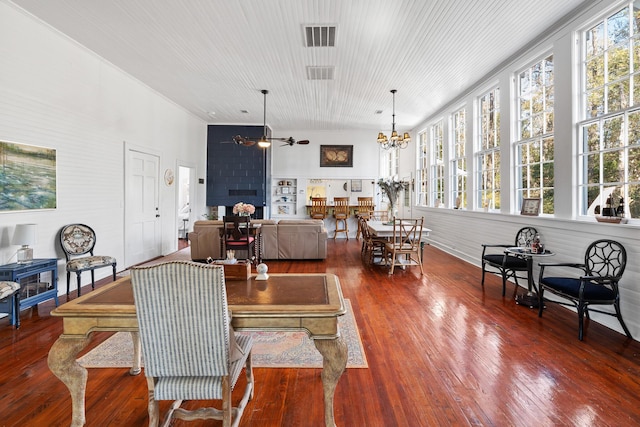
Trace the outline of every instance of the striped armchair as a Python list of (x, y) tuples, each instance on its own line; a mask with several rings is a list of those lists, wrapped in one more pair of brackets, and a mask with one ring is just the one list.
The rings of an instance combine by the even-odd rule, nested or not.
[[(252, 338), (248, 336), (237, 336), (237, 343), (241, 356), (233, 362), (234, 339), (227, 302), (223, 267), (184, 261), (176, 261), (147, 267), (136, 267), (131, 269), (131, 277), (138, 320), (141, 345), (149, 391), (149, 426), (157, 426), (159, 422), (159, 400), (174, 400), (165, 418), (163, 426), (168, 426), (172, 418), (191, 420), (204, 418), (222, 420), (225, 427), (238, 425), (247, 402), (252, 398), (254, 384), (251, 363)], [(215, 400), (222, 400), (222, 409), (210, 407), (191, 412), (180, 407), (182, 400)], [(231, 400), (232, 390), (244, 366), (247, 379), (247, 384), (242, 398), (237, 407), (233, 409)]]

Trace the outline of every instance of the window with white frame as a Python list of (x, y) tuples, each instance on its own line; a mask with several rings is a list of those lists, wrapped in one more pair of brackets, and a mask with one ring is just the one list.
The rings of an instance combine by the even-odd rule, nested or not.
[(428, 206), (428, 178), (429, 166), (427, 144), (427, 132), (419, 132), (418, 151), (417, 180), (418, 184), (417, 193), (417, 205), (424, 206)]
[(431, 174), (431, 193), (434, 207), (441, 207), (444, 203), (444, 185), (445, 181), (444, 168), (444, 155), (443, 126), (442, 119), (430, 127), (431, 165), (430, 164)]
[(554, 214), (554, 75), (553, 56), (549, 55), (517, 74), (516, 106), (517, 112), (517, 132), (515, 144), (516, 192), (517, 207), (519, 212), (523, 198), (541, 198), (541, 213)]
[(478, 121), (479, 125), (477, 150), (476, 155), (478, 179), (476, 208), (500, 209), (500, 117), (499, 88), (495, 88), (478, 98)]
[(579, 123), (580, 151), (580, 180), (579, 185), (581, 215), (599, 215), (609, 200), (615, 209), (624, 198), (624, 215), (633, 218), (640, 218), (640, 10), (640, 1), (629, 2), (623, 7), (595, 24), (582, 33), (582, 119)]
[(467, 165), (465, 153), (466, 135), (466, 110), (463, 108), (458, 110), (451, 115), (451, 159), (450, 163), (451, 177), (451, 198), (454, 208), (459, 209), (464, 209), (467, 205), (467, 195), (466, 191), (467, 177)]
[(399, 148), (388, 149), (387, 156), (387, 177), (396, 177), (399, 172)]

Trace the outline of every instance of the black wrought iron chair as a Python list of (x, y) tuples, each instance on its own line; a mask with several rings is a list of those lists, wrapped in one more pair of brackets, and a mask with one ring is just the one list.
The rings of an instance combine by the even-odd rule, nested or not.
[[(517, 232), (514, 244), (482, 244), (483, 249), (482, 254), (482, 285), (484, 288), (485, 274), (486, 270), (491, 273), (502, 275), (502, 295), (505, 296), (506, 290), (506, 282), (508, 278), (513, 277), (518, 286), (518, 278), (526, 278), (516, 274), (519, 272), (527, 272), (528, 268), (526, 259), (509, 254), (505, 252), (505, 248), (516, 246), (526, 246), (535, 237), (537, 230), (532, 227), (523, 227)], [(487, 270), (487, 266), (497, 270), (495, 271)]]
[[(630, 333), (622, 318), (620, 307), (620, 297), (618, 283), (626, 267), (627, 255), (624, 246), (614, 240), (602, 239), (591, 243), (585, 252), (584, 263), (540, 263), (539, 290), (538, 296), (539, 302), (539, 318), (543, 312), (544, 292), (548, 291), (569, 301), (545, 300), (563, 305), (569, 305), (577, 308), (578, 318), (578, 339), (583, 340), (584, 322), (585, 315), (589, 320), (589, 310), (617, 317), (627, 337), (632, 338)], [(560, 267), (576, 269), (582, 273), (572, 276), (550, 276), (546, 275), (551, 267)], [(593, 309), (589, 309), (590, 305), (613, 305), (616, 313)]]

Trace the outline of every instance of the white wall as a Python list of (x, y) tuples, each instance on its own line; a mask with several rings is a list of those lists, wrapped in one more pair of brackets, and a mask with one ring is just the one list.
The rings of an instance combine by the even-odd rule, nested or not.
[[(91, 225), (97, 232), (96, 253), (111, 255), (122, 261), (118, 269), (124, 269), (124, 180), (124, 142), (161, 153), (160, 176), (168, 167), (177, 172), (178, 163), (197, 164), (197, 176), (205, 178), (206, 124), (81, 46), (13, 6), (3, 2), (0, 6), (0, 55), (2, 62), (0, 69), (0, 140), (54, 148), (57, 154), (57, 208), (51, 211), (0, 212), (0, 264), (14, 262), (17, 246), (11, 245), (15, 224), (30, 222), (38, 224), (38, 241), (34, 248), (34, 256), (40, 258), (59, 257), (60, 290), (65, 287), (63, 254), (56, 248), (57, 233), (65, 223), (79, 222)], [(177, 185), (169, 186), (159, 183), (160, 206), (163, 254), (177, 249), (176, 206)], [(204, 186), (198, 184), (194, 219), (204, 213)], [(98, 269), (96, 273), (97, 278), (109, 275), (108, 269)], [(87, 273), (83, 283), (90, 279)]]
[[(501, 92), (502, 189), (503, 193), (501, 211), (489, 213), (473, 211), (473, 175), (468, 179), (469, 210), (460, 210), (414, 207), (413, 216), (424, 216), (426, 226), (432, 230), (431, 244), (474, 264), (480, 265), (481, 243), (513, 243), (517, 229), (530, 224), (539, 230), (547, 247), (557, 254), (546, 262), (582, 261), (586, 247), (599, 238), (610, 238), (622, 242), (628, 253), (628, 265), (620, 284), (622, 314), (634, 338), (640, 339), (640, 232), (639, 224), (599, 224), (592, 218), (579, 217), (575, 209), (578, 195), (575, 190), (577, 179), (577, 137), (575, 129), (577, 78), (573, 72), (579, 54), (576, 50), (578, 30), (593, 16), (605, 10), (612, 10), (610, 2), (601, 1), (585, 13), (560, 27), (545, 39), (522, 50), (522, 54), (478, 83), (466, 93), (451, 101), (449, 105), (416, 127), (414, 140), (418, 133), (442, 117), (446, 124), (450, 114), (465, 104), (467, 112), (467, 158), (469, 166), (473, 165), (474, 104), (477, 97), (497, 83)], [(546, 52), (553, 52), (555, 73), (555, 216), (525, 217), (511, 213), (514, 206), (514, 195), (505, 190), (515, 188), (512, 170), (513, 151), (508, 141), (512, 141), (510, 130), (511, 116), (510, 101), (513, 97), (513, 73)], [(591, 318), (622, 333), (616, 318), (594, 313)], [(543, 324), (553, 328), (553, 320), (543, 315)], [(577, 317), (575, 323), (568, 326), (577, 329)], [(534, 273), (537, 282), (538, 268)], [(476, 285), (480, 286), (480, 276)]]

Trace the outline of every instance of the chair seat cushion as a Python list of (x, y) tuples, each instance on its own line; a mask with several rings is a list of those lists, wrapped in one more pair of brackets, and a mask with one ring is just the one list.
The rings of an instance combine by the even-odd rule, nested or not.
[(76, 258), (67, 262), (66, 267), (67, 271), (78, 271), (89, 270), (102, 267), (116, 264), (116, 258), (109, 256), (89, 256), (87, 257)]
[[(195, 377), (186, 376), (182, 377), (162, 377), (158, 378), (154, 390), (155, 400), (199, 400), (222, 399), (222, 392), (221, 387), (222, 381), (222, 377), (207, 376), (201, 376)], [(231, 363), (229, 372), (230, 382), (233, 388), (245, 364), (247, 357), (250, 357), (250, 352), (253, 345), (253, 339), (251, 335), (239, 334), (236, 337), (237, 344), (240, 348), (245, 356)], [(188, 360), (188, 356), (185, 356), (185, 360)]]
[(224, 243), (228, 246), (245, 246), (254, 242), (255, 238), (253, 237), (249, 237), (248, 241), (246, 238), (242, 238), (235, 240), (228, 240)]
[(13, 294), (20, 289), (20, 284), (16, 282), (8, 281), (0, 281), (0, 300), (1, 300)]
[[(565, 295), (578, 299), (581, 280), (576, 278), (556, 277), (544, 277), (542, 283), (547, 288), (551, 288), (552, 290), (556, 290)], [(600, 285), (596, 285), (590, 282), (586, 282), (583, 295), (585, 300), (615, 300), (616, 296), (615, 291), (605, 286)]]
[(484, 261), (490, 264), (498, 266), (503, 266), (503, 261), (505, 267), (509, 269), (514, 269), (527, 270), (527, 261), (521, 258), (513, 256), (507, 256), (505, 261), (505, 254), (488, 254), (483, 257)]

